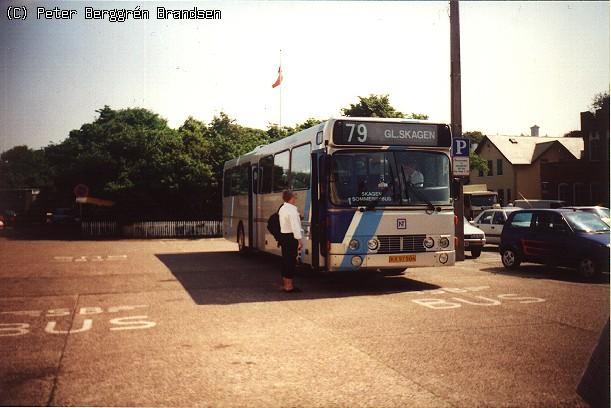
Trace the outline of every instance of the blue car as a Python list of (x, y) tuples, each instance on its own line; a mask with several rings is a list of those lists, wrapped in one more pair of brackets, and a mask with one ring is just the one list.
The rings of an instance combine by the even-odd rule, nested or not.
[(508, 269), (515, 269), (523, 262), (527, 262), (574, 267), (585, 278), (592, 278), (609, 269), (610, 257), (610, 235), (609, 226), (594, 214), (570, 209), (530, 209), (514, 211), (510, 214), (503, 228), (499, 247), (503, 265)]

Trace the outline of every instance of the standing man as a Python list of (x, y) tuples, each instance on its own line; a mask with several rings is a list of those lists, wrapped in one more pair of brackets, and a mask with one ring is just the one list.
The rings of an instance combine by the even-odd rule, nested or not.
[(296, 195), (290, 190), (284, 190), (283, 195), (284, 203), (278, 211), (280, 223), (281, 231), (280, 243), (282, 251), (282, 267), (283, 291), (290, 293), (302, 291), (298, 288), (293, 286), (293, 280), (296, 263), (296, 258), (299, 250), (301, 250), (302, 244), (301, 220), (296, 204)]

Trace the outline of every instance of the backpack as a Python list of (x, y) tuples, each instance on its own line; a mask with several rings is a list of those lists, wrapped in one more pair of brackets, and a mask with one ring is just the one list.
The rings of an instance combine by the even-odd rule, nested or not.
[(279, 216), (278, 212), (279, 210), (282, 206), (280, 206), (276, 212), (271, 215), (268, 219), (267, 224), (267, 229), (273, 236), (276, 240), (278, 242), (280, 241), (281, 231)]

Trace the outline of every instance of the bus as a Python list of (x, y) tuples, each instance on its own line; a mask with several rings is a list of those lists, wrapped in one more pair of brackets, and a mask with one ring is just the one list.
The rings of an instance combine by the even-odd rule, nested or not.
[(455, 218), (451, 190), (451, 154), (452, 136), (448, 125), (423, 121), (400, 119), (340, 117), (331, 119), (228, 161), (224, 164), (223, 181), (223, 233), (225, 238), (238, 244), (239, 252), (258, 251), (280, 255), (281, 249), (266, 228), (268, 218), (282, 206), (282, 191), (289, 189), (295, 192), (302, 221), (303, 237), (299, 260), (315, 270), (324, 272), (369, 270), (399, 272), (411, 267), (449, 266), (455, 263)]

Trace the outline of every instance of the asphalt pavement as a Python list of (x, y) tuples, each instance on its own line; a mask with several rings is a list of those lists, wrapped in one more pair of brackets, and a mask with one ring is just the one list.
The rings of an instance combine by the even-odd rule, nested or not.
[(493, 246), (486, 249), (478, 259), (469, 259), (447, 268), (414, 268), (399, 276), (298, 274), (296, 282), (304, 291), (294, 295), (280, 292), (279, 258), (263, 255), (239, 256), (236, 245), (222, 239), (89, 241), (8, 239), (0, 236), (0, 390), (0, 405), (67, 406), (369, 407), (438, 407), (507, 406), (524, 407), (589, 406), (575, 391), (609, 315), (609, 274), (595, 282), (581, 281), (572, 270), (524, 263), (516, 272), (505, 271)]

